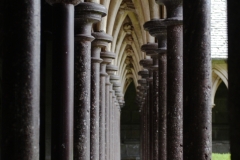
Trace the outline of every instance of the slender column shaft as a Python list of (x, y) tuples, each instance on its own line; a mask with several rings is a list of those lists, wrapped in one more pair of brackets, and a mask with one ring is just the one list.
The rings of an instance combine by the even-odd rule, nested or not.
[(100, 70), (101, 70), (100, 75), (100, 120), (99, 118), (100, 126), (100, 151), (99, 149), (100, 153), (100, 160), (105, 160), (105, 107), (106, 109), (105, 102), (105, 87), (106, 81), (105, 79), (107, 74), (106, 73), (106, 65), (105, 63), (101, 63)]
[[(151, 73), (150, 76), (152, 76), (152, 81), (150, 82), (152, 86), (151, 93), (150, 91), (150, 95), (152, 98), (151, 111), (150, 115), (152, 118), (152, 136), (151, 134), (152, 140), (152, 160), (159, 159), (158, 154), (159, 148), (158, 150), (159, 130), (159, 118), (158, 109), (159, 111), (158, 104), (158, 53), (155, 51), (158, 51), (158, 47), (157, 43), (147, 43), (149, 44), (142, 45), (141, 50), (147, 53), (145, 54), (148, 55), (152, 57), (152, 65), (149, 65), (149, 69)], [(145, 59), (144, 61), (146, 62), (150, 60)], [(146, 65), (145, 67), (147, 67)]]
[(142, 116), (143, 120), (143, 127), (142, 125), (143, 129), (143, 158), (146, 160), (147, 156), (146, 149), (147, 149), (146, 145), (147, 146), (149, 141), (148, 140), (146, 135), (147, 133), (146, 124), (147, 126), (146, 117), (146, 110), (147, 100), (145, 100), (145, 104), (142, 106), (143, 110), (143, 116), (142, 114), (143, 118)]
[[(149, 31), (149, 33), (153, 36), (157, 38), (158, 42), (156, 49), (155, 49), (158, 55), (158, 66), (159, 73), (158, 71), (159, 77), (159, 86), (158, 93), (159, 91), (158, 98), (159, 98), (158, 103), (159, 104), (158, 109), (158, 113), (159, 117), (158, 121), (159, 125), (159, 135), (158, 139), (159, 143), (158, 149), (159, 147), (159, 158), (161, 158), (161, 160), (166, 160), (167, 158), (167, 152), (166, 148), (167, 146), (166, 141), (167, 143), (166, 130), (167, 130), (166, 123), (167, 123), (166, 118), (167, 120), (166, 113), (166, 100), (167, 102), (166, 95), (166, 83), (167, 74), (166, 73), (167, 69), (167, 65), (166, 44), (167, 46), (166, 40), (167, 36), (166, 31), (166, 26), (164, 26), (164, 20), (162, 19), (152, 19), (152, 20), (145, 23), (144, 26), (145, 30)], [(154, 53), (149, 53), (152, 54)]]
[(92, 54), (91, 73), (91, 101), (90, 126), (90, 158), (93, 160), (98, 160), (99, 158), (99, 89), (100, 75), (99, 77), (100, 69), (100, 54), (101, 48), (99, 47), (95, 47), (93, 48), (92, 49)]
[(210, 22), (211, 18), (211, 14), (210, 10), (211, 6), (209, 0), (199, 0), (193, 1), (189, 0), (185, 0), (184, 3), (184, 72), (184, 139), (184, 160), (209, 160), (211, 159), (212, 137), (211, 138), (212, 131), (212, 127), (211, 109), (210, 105), (211, 101), (211, 33), (210, 35), (211, 26)]
[(148, 122), (147, 124), (149, 125), (148, 134), (149, 134), (148, 138), (149, 142), (149, 146), (146, 150), (150, 151), (149, 152), (149, 154), (147, 158), (152, 159), (153, 159), (153, 147), (154, 143), (153, 143), (154, 141), (153, 136), (154, 132), (153, 123), (153, 99), (152, 95), (153, 91), (153, 83), (152, 78), (153, 74), (152, 70), (149, 70), (149, 76), (151, 80), (149, 82), (149, 86), (148, 99), (149, 115)]
[(141, 143), (140, 146), (140, 152), (141, 156), (140, 154), (142, 160), (144, 160), (144, 151), (143, 153), (144, 150), (143, 145), (144, 145), (143, 141), (144, 139), (144, 135), (143, 137), (144, 133), (143, 135), (144, 129), (144, 125), (143, 121), (144, 123), (143, 118), (143, 111), (141, 108), (140, 118), (141, 122), (140, 126), (141, 124), (141, 128), (140, 137), (141, 137), (140, 142)]
[(106, 145), (105, 148), (106, 146), (105, 154), (106, 152), (105, 157), (106, 157), (105, 160), (110, 160), (110, 150), (109, 152), (110, 148), (110, 110), (109, 106), (110, 108), (109, 100), (110, 102), (109, 94), (110, 84), (109, 80), (110, 76), (108, 75), (106, 78), (106, 82), (105, 97), (105, 106), (106, 106), (105, 110), (106, 114), (105, 117), (106, 127), (105, 125), (106, 133), (106, 137), (105, 142), (106, 140)]
[(114, 160), (117, 154), (116, 153), (116, 124), (115, 109), (115, 102), (116, 96), (115, 98), (115, 94), (114, 92), (113, 101), (113, 156)]
[(113, 116), (114, 122), (113, 120), (114, 124), (113, 131), (114, 147), (113, 146), (114, 149), (114, 156), (115, 160), (117, 156), (116, 149), (116, 117), (115, 113), (116, 115), (115, 108), (115, 97), (114, 99), (114, 103), (113, 112)]
[(110, 141), (109, 139), (110, 146), (109, 150), (110, 149), (109, 153), (110, 155), (109, 154), (110, 160), (114, 159), (113, 158), (113, 152), (112, 154), (113, 150), (112, 149), (113, 145), (112, 130), (113, 125), (112, 122), (112, 85), (108, 86), (110, 87), (109, 98), (109, 122), (110, 126), (109, 129), (109, 133)]
[(145, 142), (144, 140), (145, 146), (145, 158), (146, 160), (150, 158), (151, 156), (151, 132), (152, 134), (151, 130), (152, 126), (150, 122), (151, 122), (151, 118), (150, 115), (151, 109), (149, 100), (150, 88), (147, 92), (146, 97), (144, 108), (145, 108), (145, 112), (144, 114), (145, 120), (144, 124), (145, 122)]
[(81, 36), (82, 40), (81, 41), (80, 36), (77, 37), (80, 39), (75, 39), (75, 64), (75, 73), (74, 80), (75, 78), (74, 85), (75, 83), (74, 98), (74, 134), (74, 159), (82, 160), (83, 159), (90, 159), (90, 104), (90, 87), (91, 69), (90, 65), (91, 57), (91, 43), (92, 39), (87, 39), (87, 37)]
[(94, 3), (90, 3), (86, 2), (84, 3), (80, 3), (75, 9), (75, 59), (74, 66), (75, 64), (74, 81), (74, 87), (75, 85), (74, 92), (74, 160), (90, 160), (90, 99), (91, 91), (90, 93), (91, 71), (91, 42), (94, 38), (91, 35), (92, 24), (97, 22), (101, 20), (101, 17), (105, 15), (106, 9), (101, 5)]
[(162, 158), (162, 160), (166, 160), (167, 158), (167, 106), (166, 108), (167, 102), (166, 104), (167, 98), (167, 60), (167, 56), (166, 51), (165, 53), (161, 53), (159, 56), (159, 64), (158, 62), (159, 70), (159, 158)]
[[(109, 97), (107, 97), (109, 91), (109, 87), (106, 87), (106, 82), (109, 86), (110, 85), (109, 80), (109, 75), (106, 73), (112, 74), (111, 73), (109, 66), (109, 65), (114, 57), (115, 57), (115, 54), (111, 52), (103, 51), (105, 52), (101, 52), (101, 57), (103, 60), (103, 62), (101, 64), (101, 77), (100, 81), (101, 81), (100, 100), (101, 100), (100, 107), (100, 124), (102, 128), (101, 129), (103, 130), (100, 130), (100, 158), (104, 159), (104, 160), (108, 159), (105, 157), (108, 157), (107, 152), (108, 130), (107, 126), (108, 122), (107, 121), (109, 114), (109, 110), (108, 106), (109, 102)], [(107, 73), (106, 72), (107, 70)]]
[(117, 109), (116, 98), (115, 100), (114, 111), (114, 115), (115, 123), (114, 121), (115, 125), (114, 124), (115, 127), (114, 132), (115, 146), (115, 159), (118, 160), (118, 141), (117, 137), (118, 139), (117, 132), (117, 122), (118, 124), (117, 119)]
[(58, 3), (53, 5), (54, 21), (55, 19), (54, 27), (54, 31), (55, 35), (54, 39), (53, 66), (53, 83), (52, 90), (53, 94), (52, 119), (52, 160), (65, 160), (73, 158), (73, 85), (74, 77), (73, 72), (74, 68), (73, 64), (74, 56), (74, 31), (74, 6), (71, 4)]
[(40, 94), (39, 90), (40, 86), (40, 1), (38, 0), (33, 1), (29, 0), (24, 0), (15, 2), (5, 1), (2, 3), (3, 7), (3, 20), (1, 24), (3, 28), (2, 61), (3, 59), (2, 72), (2, 96), (3, 94), (2, 103), (2, 123), (1, 159), (8, 160), (28, 160), (39, 159), (39, 100)]
[(93, 32), (92, 34), (95, 38), (95, 39), (92, 43), (92, 56), (91, 60), (92, 64), (91, 71), (91, 111), (90, 116), (91, 114), (90, 135), (90, 154), (91, 154), (90, 158), (93, 160), (98, 160), (99, 158), (99, 112), (100, 114), (99, 107), (99, 102), (100, 92), (99, 94), (100, 88), (100, 64), (103, 60), (100, 57), (101, 48), (103, 48), (107, 46), (110, 41), (111, 41), (112, 37), (108, 35), (103, 32)]
[(115, 155), (115, 151), (114, 153), (115, 150), (114, 151), (115, 148), (115, 140), (114, 135), (115, 131), (114, 133), (115, 124), (114, 111), (114, 107), (115, 97), (114, 99), (115, 95), (115, 91), (113, 91), (112, 104), (112, 143), (113, 147), (112, 145), (113, 155), (112, 154), (114, 160)]
[(143, 108), (143, 118), (142, 116), (143, 120), (143, 127), (142, 125), (143, 129), (143, 159), (146, 160), (147, 156), (146, 158), (147, 155), (146, 154), (147, 143), (146, 139), (147, 141), (146, 134), (147, 132), (146, 127), (146, 123), (147, 125), (146, 120), (146, 105), (144, 105)]
[(183, 114), (182, 107), (183, 106), (182, 97), (183, 92), (182, 87), (183, 80), (182, 76), (183, 72), (182, 59), (182, 25), (177, 25), (175, 26), (169, 26), (167, 30), (168, 34), (167, 38), (168, 40), (167, 69), (167, 105), (167, 154), (168, 152), (167, 159), (170, 160), (181, 160), (182, 158), (182, 143), (183, 145), (182, 138), (182, 124), (183, 119), (182, 114)]
[(142, 108), (141, 112), (142, 122), (141, 128), (142, 140), (142, 159), (145, 160), (146, 160), (146, 151), (145, 153), (146, 147), (146, 129), (145, 129), (146, 127), (146, 123), (145, 119), (146, 121), (145, 116), (145, 105), (143, 105)]
[(117, 134), (118, 138), (117, 136), (118, 142), (118, 160), (122, 159), (121, 158), (121, 143), (120, 130), (121, 118), (120, 114), (121, 116), (121, 111), (119, 110), (121, 110), (119, 105), (118, 103), (117, 114), (117, 126), (118, 126), (117, 130)]
[(115, 134), (116, 144), (115, 142), (116, 150), (116, 160), (119, 160), (119, 156), (118, 147), (119, 149), (118, 142), (118, 110), (117, 106), (118, 108), (117, 103), (116, 101), (115, 112), (115, 121), (116, 119), (115, 124), (116, 128), (115, 129)]
[(173, 1), (169, 0), (156, 0), (156, 2), (166, 5), (167, 13), (167, 19), (163, 22), (167, 27), (167, 49), (168, 47), (167, 55), (167, 160), (183, 160), (183, 137), (182, 133), (183, 117), (183, 57), (182, 59), (183, 53), (183, 48), (182, 43), (183, 45), (182, 35), (183, 37), (182, 28), (182, 0), (177, 0)]
[[(153, 88), (152, 92), (153, 102), (153, 110), (152, 114), (153, 120), (153, 160), (158, 160), (159, 158), (159, 150), (158, 146), (159, 142), (158, 143), (159, 137), (159, 114), (158, 109), (159, 111), (158, 104), (158, 68), (155, 68), (153, 71)], [(158, 65), (158, 56), (156, 56), (153, 60), (153, 65)]]
[(149, 129), (152, 129), (152, 126), (150, 114), (152, 108), (150, 106), (150, 91), (152, 88), (153, 87), (148, 87), (150, 88), (147, 94), (145, 109), (145, 140), (146, 138), (145, 143), (146, 143), (145, 146), (145, 158), (146, 160), (150, 158), (152, 155), (151, 153), (152, 149), (151, 151), (152, 147), (151, 149), (152, 131)]
[(238, 7), (240, 3), (239, 1), (229, 0), (227, 1), (228, 9), (228, 40), (229, 38), (228, 47), (228, 61), (229, 83), (229, 93), (228, 106), (229, 110), (230, 126), (230, 144), (231, 158), (232, 160), (236, 160), (240, 159), (240, 155), (239, 151), (240, 145), (240, 124), (238, 123), (240, 120), (240, 107), (239, 109), (240, 104), (240, 100), (238, 95), (240, 94), (240, 83), (239, 85), (240, 77), (240, 70), (238, 69), (240, 60), (240, 55), (238, 54), (240, 50), (239, 45), (240, 35), (239, 30), (240, 24), (236, 23), (240, 18), (240, 11)]

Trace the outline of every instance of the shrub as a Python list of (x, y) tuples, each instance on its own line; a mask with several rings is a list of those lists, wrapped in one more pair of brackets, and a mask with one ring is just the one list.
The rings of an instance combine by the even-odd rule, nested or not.
[(213, 153), (212, 156), (212, 160), (232, 160), (230, 158), (230, 154), (223, 154)]

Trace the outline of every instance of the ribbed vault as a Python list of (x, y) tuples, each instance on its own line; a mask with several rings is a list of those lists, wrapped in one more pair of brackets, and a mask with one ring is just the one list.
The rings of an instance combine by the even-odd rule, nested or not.
[(129, 84), (133, 81), (136, 87), (138, 85), (137, 80), (140, 78), (138, 74), (139, 71), (142, 70), (142, 66), (138, 65), (140, 60), (146, 58), (145, 53), (141, 51), (141, 46), (149, 42), (154, 42), (155, 38), (149, 35), (150, 34), (143, 29), (143, 24), (153, 18), (159, 18), (161, 11), (159, 5), (156, 5), (155, 0), (151, 0), (147, 1), (143, 0), (139, 1), (139, 0), (87, 0), (85, 1), (99, 3), (104, 5), (108, 9), (108, 13), (106, 17), (104, 17), (102, 21), (94, 26), (94, 31), (98, 31), (103, 30), (108, 34), (113, 36), (113, 40), (111, 44), (109, 44), (108, 49), (116, 54), (116, 59), (112, 63), (118, 66), (119, 70), (115, 73), (121, 77), (122, 90), (124, 94)]

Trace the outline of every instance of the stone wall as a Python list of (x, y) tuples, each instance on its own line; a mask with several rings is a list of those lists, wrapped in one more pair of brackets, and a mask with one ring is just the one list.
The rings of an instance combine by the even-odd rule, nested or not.
[(212, 58), (227, 58), (227, 51), (228, 53), (227, 44), (227, 9), (226, 0), (212, 0), (211, 3), (212, 3), (211, 6), (211, 50)]

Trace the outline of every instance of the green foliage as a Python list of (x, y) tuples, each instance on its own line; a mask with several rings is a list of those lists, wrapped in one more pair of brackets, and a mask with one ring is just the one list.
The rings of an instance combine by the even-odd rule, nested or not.
[(221, 154), (213, 153), (212, 156), (212, 160), (231, 160), (230, 155), (231, 154)]

